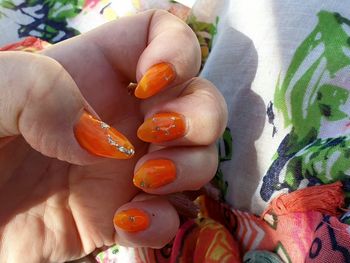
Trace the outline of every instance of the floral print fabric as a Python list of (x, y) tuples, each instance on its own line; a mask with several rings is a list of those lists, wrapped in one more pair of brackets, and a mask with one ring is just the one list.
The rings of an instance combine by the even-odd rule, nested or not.
[[(311, 31), (293, 52), (290, 62), (286, 67), (286, 73), (281, 73), (276, 84), (274, 95), (266, 106), (266, 118), (273, 127), (272, 138), (279, 132), (277, 119), (283, 122), (288, 131), (282, 139), (268, 169), (261, 174), (261, 182), (257, 191), (260, 199), (268, 205), (281, 193), (299, 193), (300, 189), (317, 185), (341, 182), (345, 194), (342, 198), (346, 201), (349, 196), (349, 174), (348, 133), (343, 131), (343, 123), (347, 128), (349, 115), (347, 110), (348, 90), (346, 76), (350, 62), (349, 55), (349, 20), (345, 15), (327, 10), (320, 10), (315, 16), (317, 21)], [(141, 248), (137, 249), (122, 247), (118, 245), (95, 252), (93, 257), (96, 262), (213, 262), (242, 262), (245, 254), (249, 251), (272, 251), (281, 262), (350, 262), (350, 237), (349, 214), (345, 213), (341, 217), (317, 209), (317, 205), (308, 211), (295, 211), (280, 215), (275, 215), (272, 209), (261, 218), (254, 214), (234, 209), (226, 203), (235, 203), (227, 197), (227, 192), (231, 185), (225, 173), (225, 164), (230, 162), (234, 153), (231, 130), (227, 128), (218, 145), (220, 165), (214, 178), (210, 185), (215, 192), (198, 198), (201, 209), (201, 215), (196, 220), (185, 220), (172, 243), (159, 250)], [(227, 1), (198, 0), (192, 10), (176, 1), (160, 0), (127, 0), (123, 1), (111, 0), (32, 0), (28, 1), (2, 0), (0, 4), (0, 44), (4, 46), (1, 50), (20, 50), (30, 52), (36, 52), (48, 46), (85, 32), (111, 20), (153, 8), (165, 9), (187, 22), (197, 35), (202, 50), (202, 67), (204, 67), (210, 53), (215, 47), (216, 36), (220, 33), (219, 23), (223, 18), (217, 10), (230, 7)]]

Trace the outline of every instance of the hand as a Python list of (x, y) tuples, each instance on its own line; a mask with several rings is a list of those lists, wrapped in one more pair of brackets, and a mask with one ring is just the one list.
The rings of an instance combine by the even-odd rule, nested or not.
[[(225, 127), (227, 118), (226, 106), (223, 98), (211, 83), (199, 78), (191, 79), (197, 74), (200, 63), (200, 52), (195, 36), (185, 24), (168, 13), (160, 11), (150, 11), (109, 23), (91, 32), (50, 47), (41, 54), (30, 54), (19, 52), (0, 52), (0, 170), (0, 228), (1, 238), (0, 262), (22, 262), (24, 257), (27, 262), (59, 262), (79, 258), (104, 245), (111, 245), (117, 242), (123, 245), (161, 247), (173, 238), (179, 225), (179, 218), (174, 208), (162, 195), (181, 191), (198, 189), (213, 177), (217, 164), (217, 155), (214, 143)], [(105, 142), (98, 127), (91, 127), (92, 118), (83, 119), (87, 112), (112, 126), (126, 136), (135, 147), (136, 152), (132, 159), (118, 160), (122, 155), (106, 151), (102, 154)], [(170, 78), (164, 84), (165, 88), (147, 99), (138, 99), (128, 93), (127, 87), (130, 82), (140, 82), (144, 84), (152, 78), (148, 70), (154, 68), (159, 79), (160, 69), (151, 67), (161, 62), (171, 63), (166, 69), (175, 71), (174, 80)], [(149, 144), (137, 139), (136, 132), (141, 124), (157, 113), (178, 113), (174, 115), (158, 117), (158, 137), (149, 136), (149, 120), (138, 133)], [(139, 87), (135, 92), (140, 97), (146, 97), (161, 83), (157, 80), (151, 91)], [(92, 142), (87, 136), (95, 131), (97, 139)], [(162, 177), (158, 177), (148, 167), (153, 167)], [(180, 117), (173, 128), (174, 116)], [(141, 194), (140, 188), (148, 194)], [(96, 155), (102, 155), (113, 158), (106, 158)], [(136, 173), (133, 185), (134, 169)]]

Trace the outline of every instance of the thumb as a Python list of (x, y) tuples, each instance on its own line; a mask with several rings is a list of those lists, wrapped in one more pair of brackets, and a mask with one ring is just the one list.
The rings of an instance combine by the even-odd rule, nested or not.
[(120, 159), (130, 158), (134, 154), (134, 149), (130, 142), (118, 131), (99, 120), (93, 110), (84, 99), (79, 89), (71, 77), (57, 61), (41, 55), (18, 52), (0, 52), (0, 138), (21, 134), (28, 143), (36, 150), (47, 156), (56, 158), (76, 164), (87, 164), (97, 161), (99, 156)]

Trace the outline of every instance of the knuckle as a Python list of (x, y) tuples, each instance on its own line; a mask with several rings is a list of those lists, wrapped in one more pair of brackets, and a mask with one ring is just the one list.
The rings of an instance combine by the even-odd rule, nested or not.
[(202, 103), (205, 105), (205, 110), (206, 114), (208, 114), (212, 131), (211, 133), (208, 133), (208, 143), (213, 143), (223, 132), (226, 126), (227, 122), (227, 105), (225, 100), (221, 93), (217, 89), (210, 81), (201, 78), (197, 78), (197, 85), (200, 85), (200, 90), (199, 90)]
[[(60, 82), (62, 79), (66, 78), (66, 72), (63, 67), (56, 61), (50, 58), (43, 56), (38, 56), (33, 60), (32, 65), (35, 72), (37, 72), (37, 78), (33, 79), (33, 80), (28, 90), (28, 101), (35, 102), (39, 101), (46, 98), (51, 92)], [(43, 71), (46, 74), (42, 74)]]

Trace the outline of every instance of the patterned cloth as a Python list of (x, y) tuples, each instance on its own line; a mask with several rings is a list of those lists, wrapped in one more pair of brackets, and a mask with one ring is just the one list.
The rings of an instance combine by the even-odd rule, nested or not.
[[(201, 206), (201, 213), (198, 219), (184, 221), (172, 243), (159, 250), (142, 248), (136, 249), (118, 246), (94, 252), (96, 262), (140, 262), (144, 263), (165, 262), (266, 262), (338, 262), (350, 262), (350, 211), (341, 215), (339, 206), (347, 207), (350, 193), (350, 156), (349, 152), (350, 86), (350, 4), (328, 1), (321, 4), (317, 0), (303, 1), (271, 1), (235, 0), (229, 1), (197, 0), (192, 9), (174, 1), (162, 0), (73, 0), (46, 0), (20, 1), (2, 0), (0, 4), (0, 45), (6, 45), (2, 50), (23, 50), (32, 52), (89, 30), (108, 21), (152, 8), (165, 9), (187, 22), (197, 35), (202, 51), (202, 75), (212, 81), (225, 96), (229, 109), (229, 126), (218, 144), (220, 165), (209, 189), (219, 190), (200, 197), (197, 201)], [(314, 190), (316, 185), (327, 185), (338, 181), (337, 187), (317, 188), (317, 196)], [(271, 207), (263, 217), (258, 217), (267, 206)], [(281, 193), (287, 194), (283, 202), (278, 198)], [(10, 44), (28, 36), (33, 36), (15, 44)]]

